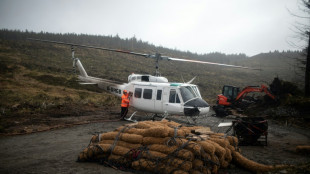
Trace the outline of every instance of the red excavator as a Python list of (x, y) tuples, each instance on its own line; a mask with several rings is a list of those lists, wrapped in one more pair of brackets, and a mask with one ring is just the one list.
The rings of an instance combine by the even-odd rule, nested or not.
[(219, 94), (217, 100), (217, 105), (213, 106), (214, 112), (215, 111), (217, 116), (226, 116), (231, 114), (231, 111), (226, 109), (229, 108), (234, 108), (240, 111), (244, 109), (252, 103), (255, 103), (255, 99), (249, 96), (246, 95), (253, 92), (263, 92), (272, 99), (275, 100), (276, 98), (265, 85), (261, 85), (261, 87), (257, 86), (249, 86), (245, 87), (241, 92), (239, 87), (224, 85), (222, 90), (222, 94)]

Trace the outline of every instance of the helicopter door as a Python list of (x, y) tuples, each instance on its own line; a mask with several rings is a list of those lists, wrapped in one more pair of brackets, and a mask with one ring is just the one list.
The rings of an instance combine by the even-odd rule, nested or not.
[(165, 109), (168, 113), (169, 114), (174, 114), (181, 115), (185, 114), (183, 112), (183, 106), (181, 104), (180, 98), (178, 93), (176, 89), (170, 89), (168, 92), (168, 97), (167, 95), (168, 101), (166, 101), (164, 107), (165, 105)]
[(134, 107), (138, 108), (136, 109), (142, 110), (148, 112), (154, 112), (154, 105), (156, 89), (155, 87), (149, 87), (151, 86), (146, 87), (142, 87), (136, 86), (135, 88), (134, 101), (135, 105)]

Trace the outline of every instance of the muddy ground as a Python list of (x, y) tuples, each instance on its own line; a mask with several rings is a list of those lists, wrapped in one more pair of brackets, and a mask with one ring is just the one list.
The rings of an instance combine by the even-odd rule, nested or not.
[[(0, 136), (0, 173), (107, 173), (111, 174), (138, 173), (134, 171), (123, 171), (102, 165), (97, 163), (83, 162), (76, 162), (78, 154), (88, 145), (92, 135), (104, 132), (111, 131), (120, 126), (129, 122), (125, 121), (105, 122), (115, 118), (119, 115), (114, 113), (111, 114), (102, 114), (103, 116), (94, 115), (83, 118), (77, 119), (81, 125), (76, 125), (72, 124), (65, 126), (60, 126), (56, 129), (52, 130), (22, 135), (8, 136)], [(248, 158), (264, 164), (289, 164), (293, 165), (310, 162), (310, 156), (306, 154), (298, 154), (294, 151), (297, 145), (310, 145), (310, 131), (306, 129), (302, 129), (294, 127), (289, 127), (277, 124), (269, 120), (269, 125), (268, 146), (241, 146), (242, 154)], [(224, 119), (210, 116), (211, 114), (205, 117), (197, 119), (199, 125), (209, 126), (214, 132), (225, 132), (228, 128), (217, 128), (218, 123), (232, 121), (228, 118)], [(250, 173), (232, 164), (228, 169), (220, 170), (220, 173)], [(290, 173), (287, 171), (283, 170), (282, 173)], [(93, 121), (87, 122), (88, 119)]]

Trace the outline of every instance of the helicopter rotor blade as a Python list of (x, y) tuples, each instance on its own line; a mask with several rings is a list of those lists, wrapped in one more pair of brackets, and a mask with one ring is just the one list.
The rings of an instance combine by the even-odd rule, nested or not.
[(83, 45), (71, 43), (62, 42), (46, 40), (37, 39), (31, 38), (26, 38), (29, 40), (44, 42), (60, 44), (72, 46), (78, 47), (82, 47), (96, 49), (107, 51), (117, 52), (129, 54), (140, 56), (146, 57), (150, 57), (152, 55), (147, 54), (139, 53), (128, 51), (116, 49), (105, 48), (101, 47), (91, 46), (87, 45)]
[(223, 66), (229, 67), (246, 69), (257, 70), (262, 70), (260, 69), (242, 66), (227, 64), (219, 63), (204, 61), (195, 60), (187, 59), (175, 58), (166, 56), (162, 56), (162, 55), (157, 53), (155, 54), (147, 54), (134, 52), (116, 49), (106, 48), (93, 46), (76, 44), (72, 43), (59, 42), (57, 41), (44, 40), (32, 38), (26, 38), (29, 40), (45, 42), (52, 43), (67, 45), (78, 47), (82, 47), (96, 49), (107, 51), (117, 52), (122, 53), (128, 54), (145, 57), (146, 58), (152, 58), (158, 60), (178, 61), (186, 62), (190, 62), (197, 63), (214, 65)]
[(201, 61), (197, 60), (185, 59), (176, 58), (168, 57), (164, 57), (168, 60), (177, 61), (188, 62), (199, 63), (204, 64), (208, 64), (222, 66), (237, 68), (247, 69), (256, 70), (262, 70), (260, 69), (254, 68), (242, 66), (228, 64), (218, 63), (213, 62)]

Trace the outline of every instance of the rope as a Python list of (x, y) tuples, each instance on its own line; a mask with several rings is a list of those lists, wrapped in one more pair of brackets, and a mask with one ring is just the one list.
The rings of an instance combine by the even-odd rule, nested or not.
[(118, 142), (119, 139), (121, 134), (128, 128), (130, 127), (128, 125), (126, 126), (121, 130), (120, 130), (115, 138), (113, 143), (108, 150), (107, 154), (108, 153), (110, 153), (109, 156), (111, 155), (113, 150), (114, 150), (115, 147), (117, 142)]
[[(104, 164), (117, 169), (117, 168), (122, 169), (123, 167), (124, 161), (123, 163), (121, 162), (118, 163), (112, 162), (108, 159), (109, 157), (112, 153), (119, 139), (121, 134), (128, 128), (131, 126), (125, 126), (124, 128), (119, 131), (115, 138), (113, 143), (109, 148), (105, 154), (107, 154), (102, 158), (100, 159), (100, 163), (103, 164)], [(102, 150), (102, 151), (104, 155), (104, 149), (100, 146), (98, 144), (95, 146)], [(99, 143), (100, 141), (100, 134), (98, 135), (99, 137)], [(125, 158), (122, 159), (125, 160)], [(116, 166), (118, 167), (115, 167)]]
[(166, 144), (168, 146), (178, 145), (177, 144), (176, 138), (178, 138), (182, 141), (181, 137), (182, 138), (185, 138), (181, 136), (177, 136), (178, 129), (183, 126), (181, 125), (176, 127), (171, 127), (174, 128), (174, 136), (169, 139)]

